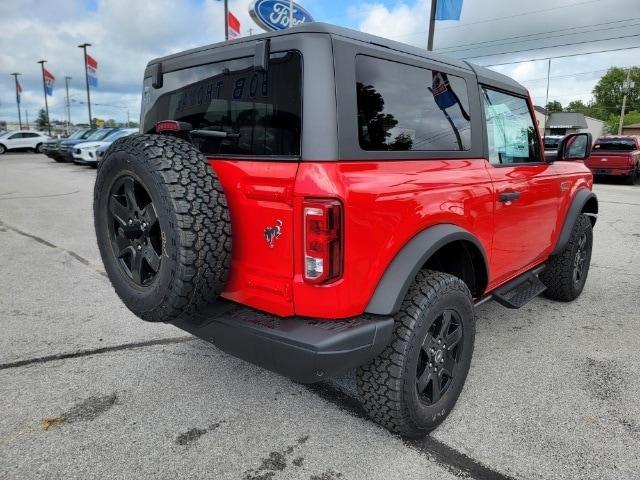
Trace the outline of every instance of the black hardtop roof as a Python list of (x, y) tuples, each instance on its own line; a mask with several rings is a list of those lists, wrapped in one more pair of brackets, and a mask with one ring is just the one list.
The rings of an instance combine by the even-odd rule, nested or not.
[(290, 29), (270, 32), (243, 37), (227, 42), (220, 42), (153, 59), (148, 63), (147, 68), (155, 64), (172, 60), (210, 50), (222, 49), (228, 46), (254, 42), (258, 40), (290, 35), (321, 33), (350, 39), (431, 60), (456, 67), (461, 69), (473, 71), (478, 77), (479, 82), (484, 83), (495, 84), (506, 90), (514, 91), (521, 94), (526, 94), (527, 90), (520, 84), (507, 76), (469, 62), (445, 56), (403, 43), (366, 33), (321, 22), (313, 22), (301, 24)]

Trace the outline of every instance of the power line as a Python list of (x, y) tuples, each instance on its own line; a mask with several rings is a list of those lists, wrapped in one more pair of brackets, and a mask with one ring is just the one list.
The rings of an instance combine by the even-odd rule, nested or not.
[(591, 51), (572, 54), (558, 55), (552, 56), (548, 56), (537, 58), (506, 62), (491, 64), (480, 65), (483, 67), (489, 67), (509, 65), (528, 62), (547, 60), (550, 59), (565, 58), (588, 55), (593, 54), (627, 50), (636, 49), (640, 48), (640, 44), (636, 46), (615, 48), (598, 50)]
[(520, 13), (502, 17), (495, 17), (487, 19), (475, 21), (447, 27), (442, 27), (439, 29), (440, 31), (464, 27), (478, 24), (487, 23), (500, 20), (511, 19), (517, 17), (526, 16), (535, 14), (540, 13), (545, 13), (551, 11), (568, 8), (576, 6), (594, 3), (602, 1), (603, 0), (589, 0), (581, 2), (554, 7), (538, 10)]
[[(465, 60), (495, 56), (517, 53), (532, 51), (535, 51), (543, 49), (556, 48), (575, 45), (588, 44), (598, 42), (620, 39), (629, 38), (640, 37), (640, 34), (630, 34), (632, 35), (627, 35), (612, 37), (596, 40), (588, 40), (577, 42), (573, 42), (546, 47), (539, 47), (523, 49), (491, 54), (480, 55), (468, 57), (464, 57)], [(546, 60), (551, 57), (545, 57)]]
[[(526, 40), (520, 40), (513, 42), (509, 42), (497, 43), (493, 45), (489, 45), (455, 50), (439, 51), (437, 53), (444, 53), (448, 54), (466, 51), (475, 50), (482, 48), (490, 48), (505, 45), (511, 45), (520, 43), (537, 41), (563, 37), (588, 33), (610, 30), (610, 26), (603, 28), (588, 30), (580, 32), (564, 33), (556, 35), (552, 35), (542, 38), (534, 38)], [(620, 28), (627, 28), (640, 25), (640, 22), (619, 27)], [(553, 31), (534, 34), (531, 35), (541, 35), (547, 33), (552, 33)], [(541, 48), (553, 48), (553, 45), (548, 47), (538, 47)], [(594, 42), (600, 40), (593, 40)]]
[[(454, 45), (437, 50), (438, 54), (442, 52), (447, 53), (453, 49), (454, 52), (457, 47), (462, 47), (492, 43), (500, 41), (507, 40), (532, 37), (532, 36), (545, 35), (550, 33), (563, 32), (570, 30), (575, 30), (584, 28), (595, 27), (638, 20), (640, 20), (640, 17), (636, 18), (626, 19), (608, 22), (604, 22), (560, 29), (543, 32), (534, 33), (525, 35), (520, 35), (485, 41)], [(583, 32), (578, 32), (573, 34), (584, 33), (590, 33), (590, 31)], [(625, 28), (628, 26), (623, 26), (620, 28)], [(516, 44), (520, 42), (512, 42)]]

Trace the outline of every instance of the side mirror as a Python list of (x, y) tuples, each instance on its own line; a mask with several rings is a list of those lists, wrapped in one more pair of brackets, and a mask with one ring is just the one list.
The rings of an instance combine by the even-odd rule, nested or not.
[(590, 156), (593, 141), (591, 133), (579, 133), (567, 135), (563, 138), (558, 145), (557, 160), (584, 160)]

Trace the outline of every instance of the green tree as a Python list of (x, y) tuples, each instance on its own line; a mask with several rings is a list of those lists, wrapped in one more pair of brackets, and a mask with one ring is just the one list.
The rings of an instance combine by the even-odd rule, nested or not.
[[(593, 89), (593, 93), (595, 100), (596, 113), (600, 115), (602, 119), (607, 119), (611, 114), (618, 115), (621, 109), (623, 96), (622, 86), (627, 74), (627, 69), (619, 67), (612, 67), (600, 79)], [(640, 107), (640, 67), (632, 67), (630, 70), (630, 79), (635, 82), (635, 86), (628, 92), (627, 105), (631, 108), (636, 108)]]
[[(617, 134), (618, 132), (620, 116), (619, 114), (610, 114), (606, 121), (606, 128), (609, 133), (613, 134)], [(623, 125), (629, 125), (633, 124), (640, 123), (640, 111), (628, 111), (625, 115)]]
[(548, 113), (558, 112), (562, 112), (563, 110), (562, 104), (559, 101), (556, 100), (548, 102), (546, 108)]
[(37, 127), (41, 130), (47, 127), (48, 123), (48, 118), (45, 110), (44, 108), (39, 110), (38, 116), (35, 122)]

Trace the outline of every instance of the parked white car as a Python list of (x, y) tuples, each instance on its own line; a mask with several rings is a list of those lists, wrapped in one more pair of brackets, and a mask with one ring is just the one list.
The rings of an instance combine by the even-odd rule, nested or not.
[(73, 160), (75, 163), (97, 165), (98, 159), (97, 152), (98, 148), (107, 145), (120, 138), (139, 132), (139, 129), (135, 128), (128, 128), (126, 129), (117, 129), (106, 136), (103, 140), (80, 143), (73, 147)]
[(42, 153), (43, 143), (49, 139), (50, 137), (40, 132), (25, 130), (18, 130), (20, 131), (7, 132), (0, 136), (0, 154), (4, 154), (7, 150), (32, 149), (40, 153)]

